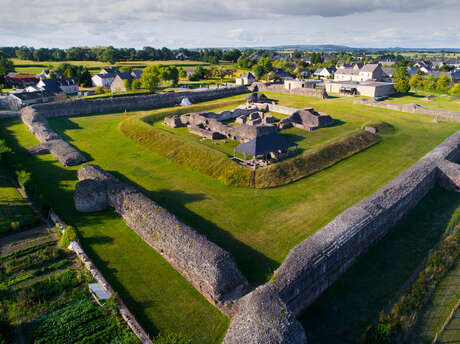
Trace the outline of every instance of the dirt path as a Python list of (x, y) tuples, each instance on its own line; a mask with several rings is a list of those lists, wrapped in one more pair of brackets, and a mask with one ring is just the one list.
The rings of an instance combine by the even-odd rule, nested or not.
[(0, 239), (0, 256), (6, 255), (16, 250), (22, 249), (36, 245), (40, 243), (55, 239), (56, 239), (56, 235), (53, 231), (53, 228), (46, 226), (41, 226), (28, 230), (24, 231), (4, 237)]

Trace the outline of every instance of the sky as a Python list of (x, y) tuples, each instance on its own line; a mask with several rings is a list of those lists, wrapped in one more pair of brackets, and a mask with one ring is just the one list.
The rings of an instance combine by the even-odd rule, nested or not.
[(336, 44), (354, 47), (384, 48), (393, 47), (420, 48), (460, 48), (460, 0), (248, 0), (78, 0), (0, 0), (0, 46), (25, 46), (66, 48), (74, 46), (106, 46), (140, 48), (146, 46), (176, 48), (271, 46), (297, 44)]

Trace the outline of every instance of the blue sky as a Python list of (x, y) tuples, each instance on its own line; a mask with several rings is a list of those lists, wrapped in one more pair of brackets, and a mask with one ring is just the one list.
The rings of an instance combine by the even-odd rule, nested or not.
[(250, 1), (232, 0), (129, 0), (81, 0), (77, 1), (49, 0), (0, 0), (0, 46), (28, 45), (37, 47), (106, 46), (141, 48), (145, 46), (177, 48), (182, 47), (263, 46), (293, 44), (341, 44), (356, 47), (443, 47), (460, 48), (460, 0), (429, 1), (425, 0), (321, 0), (254, 0)]

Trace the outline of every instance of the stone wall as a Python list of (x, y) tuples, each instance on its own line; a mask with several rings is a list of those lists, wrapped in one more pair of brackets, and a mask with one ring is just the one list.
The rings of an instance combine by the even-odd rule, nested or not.
[(382, 102), (377, 102), (364, 98), (358, 98), (354, 100), (354, 104), (358, 104), (372, 106), (398, 111), (412, 113), (426, 115), (441, 118), (458, 122), (460, 122), (460, 112), (427, 108), (414, 103), (410, 104), (405, 104)]
[(51, 153), (63, 166), (71, 166), (80, 164), (87, 161), (87, 160), (82, 153), (65, 141), (61, 139), (61, 137), (51, 129), (46, 118), (38, 113), (33, 107), (26, 107), (21, 110), (21, 118), (23, 122), (29, 130), (41, 143), (41, 144), (30, 149), (28, 153), (35, 154), (46, 154)]
[(321, 89), (303, 88), (297, 88), (289, 90), (284, 88), (280, 88), (274, 85), (268, 85), (262, 82), (259, 82), (252, 84), (251, 89), (255, 91), (264, 91), (284, 94), (297, 95), (302, 96), (319, 98), (324, 99), (328, 97), (327, 92)]
[[(454, 163), (460, 160), (460, 130), (422, 158), (414, 165), (400, 174), (396, 178), (369, 197), (343, 212), (332, 221), (314, 234), (292, 249), (283, 263), (275, 272), (272, 280), (256, 290), (264, 289), (267, 294), (262, 300), (247, 295), (242, 300), (241, 311), (232, 320), (224, 343), (233, 344), (244, 342), (246, 337), (263, 335), (258, 340), (265, 343), (290, 343), (289, 331), (282, 331), (292, 315), (300, 315), (333, 283), (366, 251), (381, 238), (419, 202), (437, 182), (457, 190), (460, 190), (460, 166)], [(277, 330), (264, 331), (273, 317), (279, 318), (281, 315), (269, 309), (262, 319), (258, 311), (266, 306), (262, 304), (267, 297), (285, 304), (290, 315), (284, 314), (284, 322), (274, 324), (280, 326), (276, 339), (269, 334)], [(297, 328), (296, 322), (289, 322), (291, 328)], [(241, 331), (241, 338), (236, 334)], [(247, 306), (247, 302), (255, 304)], [(305, 339), (299, 343), (306, 343)]]
[(186, 225), (170, 213), (145, 196), (139, 191), (127, 184), (123, 183), (96, 165), (86, 164), (78, 170), (79, 183), (77, 183), (74, 197), (76, 210), (85, 212), (101, 210), (109, 206), (119, 213), (126, 223), (130, 227), (145, 241), (167, 259), (173, 267), (192, 283), (205, 297), (217, 306), (224, 312), (228, 314), (234, 301), (248, 291), (250, 285), (239, 270), (230, 254), (213, 243), (190, 227)]
[(184, 97), (188, 97), (192, 103), (207, 101), (224, 97), (228, 97), (249, 92), (245, 86), (237, 87), (199, 90), (162, 94), (157, 94), (137, 96), (116, 97), (111, 99), (82, 99), (63, 102), (48, 103), (31, 105), (37, 112), (47, 118), (61, 116), (73, 116), (113, 112), (122, 112), (125, 110), (129, 111), (160, 108), (178, 105)]
[(87, 161), (83, 154), (64, 140), (48, 126), (47, 118), (62, 116), (73, 116), (111, 112), (121, 112), (127, 110), (132, 110), (151, 109), (178, 105), (184, 97), (188, 97), (193, 103), (198, 102), (236, 95), (249, 92), (246, 87), (235, 87), (231, 88), (222, 88), (210, 90), (202, 90), (140, 96), (119, 97), (111, 99), (75, 100), (71, 101), (40, 104), (36, 104), (26, 107), (21, 110), (21, 119), (27, 126), (30, 132), (35, 135), (41, 144), (29, 150), (31, 154), (44, 154), (51, 153), (62, 165), (67, 166), (78, 165)]

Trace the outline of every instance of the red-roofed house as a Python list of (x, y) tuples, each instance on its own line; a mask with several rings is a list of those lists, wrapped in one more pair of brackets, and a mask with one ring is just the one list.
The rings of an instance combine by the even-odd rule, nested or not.
[(25, 88), (25, 87), (37, 84), (38, 80), (34, 75), (14, 74), (16, 75), (9, 75), (5, 77), (5, 83), (11, 87), (21, 88)]

